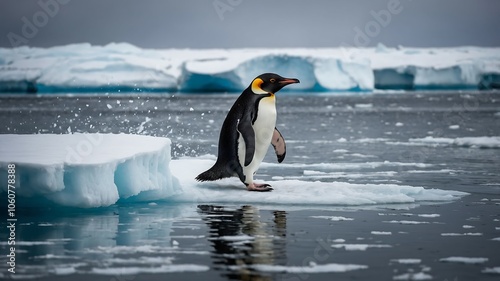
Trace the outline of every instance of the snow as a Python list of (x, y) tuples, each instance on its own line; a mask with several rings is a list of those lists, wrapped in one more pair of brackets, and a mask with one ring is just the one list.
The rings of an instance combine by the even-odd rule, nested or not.
[[(165, 138), (119, 134), (85, 134), (41, 135), (0, 135), (0, 167), (0, 174), (6, 174), (8, 163), (15, 163), (17, 176), (23, 184), (23, 188), (17, 189), (17, 195), (26, 198), (21, 201), (36, 205), (57, 205), (88, 208), (93, 207), (102, 207), (122, 202), (158, 201), (179, 202), (249, 204), (280, 204), (313, 206), (330, 205), (349, 206), (421, 202), (426, 201), (452, 201), (468, 194), (450, 190), (428, 189), (423, 187), (392, 184), (359, 184), (331, 181), (327, 182), (309, 181), (304, 178), (276, 180), (270, 182), (275, 190), (270, 193), (247, 192), (239, 180), (234, 178), (213, 182), (199, 183), (194, 180), (195, 176), (210, 167), (214, 162), (214, 156), (185, 158), (170, 160), (170, 140)], [(383, 162), (378, 165), (406, 165), (407, 163), (387, 163)], [(340, 220), (348, 220), (351, 218), (329, 217), (325, 219)], [(338, 164), (323, 163), (318, 166), (326, 166)], [(270, 163), (263, 163), (263, 166), (275, 167)], [(287, 165), (304, 166), (300, 163), (294, 164)], [(6, 191), (7, 186), (3, 186), (1, 190)]]
[(332, 48), (298, 49), (144, 49), (125, 43), (114, 43), (103, 46), (93, 46), (86, 43), (46, 48), (32, 48), (24, 46), (10, 49), (0, 48), (0, 91), (35, 92), (74, 91), (78, 92), (123, 90), (142, 91), (222, 92), (229, 91), (240, 91), (247, 86), (254, 77), (265, 72), (276, 72), (285, 76), (300, 78), (301, 83), (287, 90), (312, 91), (370, 91), (375, 89), (394, 90), (423, 89), (487, 89), (497, 87), (500, 80), (500, 48), (467, 47), (445, 48)]
[(445, 262), (461, 263), (470, 264), (475, 264), (484, 263), (488, 261), (488, 258), (476, 257), (448, 257), (446, 258), (442, 258), (438, 261)]

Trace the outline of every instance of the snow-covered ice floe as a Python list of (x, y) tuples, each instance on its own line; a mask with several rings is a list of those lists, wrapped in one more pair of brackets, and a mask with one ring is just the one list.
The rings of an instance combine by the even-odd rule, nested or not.
[(144, 49), (125, 43), (114, 43), (104, 46), (93, 46), (87, 43), (47, 48), (20, 47), (8, 49), (0, 48), (0, 92), (51, 92), (55, 91), (78, 92), (112, 91), (117, 90), (203, 92), (240, 91), (247, 86), (254, 77), (265, 72), (276, 72), (286, 76), (299, 78), (301, 82), (292, 90), (305, 91), (370, 91), (375, 89), (400, 90), (423, 89), (483, 89), (500, 88), (500, 48), (461, 47), (453, 48), (388, 48), (382, 45), (373, 48), (269, 49), (166, 49), (160, 50)]
[[(113, 134), (74, 134), (54, 135), (50, 134), (26, 135), (8, 135), (0, 135), (0, 172), (5, 179), (8, 171), (9, 164), (15, 164), (16, 180), (16, 195), (25, 197), (24, 200), (18, 197), (19, 203), (31, 199), (35, 202), (40, 203), (45, 199), (58, 205), (80, 207), (96, 207), (112, 205), (120, 199), (125, 199), (144, 201), (168, 197), (181, 191), (177, 181), (172, 175), (169, 168), (171, 157), (170, 139), (135, 135)], [(2, 186), (2, 191), (6, 192), (7, 186)]]
[[(422, 201), (451, 201), (467, 194), (462, 192), (392, 184), (355, 184), (343, 182), (325, 182), (301, 180), (277, 180), (271, 182), (275, 190), (270, 193), (247, 192), (239, 180), (234, 178), (213, 182), (200, 183), (195, 181), (195, 176), (215, 163), (213, 157), (206, 158), (200, 157), (171, 160), (170, 149), (170, 140), (166, 138), (119, 134), (83, 134), (49, 135), (0, 135), (0, 175), (7, 179), (8, 167), (11, 163), (16, 165), (17, 186), (16, 191), (19, 203), (26, 202), (30, 204), (48, 204), (77, 207), (99, 207), (112, 205), (118, 202), (155, 201), (210, 203), (236, 203), (309, 205), (330, 205), (351, 206), (402, 203), (412, 203)], [(6, 192), (8, 186), (2, 185), (2, 191)]]

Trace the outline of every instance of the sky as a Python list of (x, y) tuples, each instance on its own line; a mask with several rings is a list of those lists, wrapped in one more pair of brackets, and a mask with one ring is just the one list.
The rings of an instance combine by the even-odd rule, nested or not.
[(392, 47), (401, 45), (408, 47), (434, 47), (475, 46), (500, 47), (500, 1), (493, 0), (295, 0), (94, 0), (0, 0), (0, 47), (8, 48), (23, 45), (42, 47), (88, 42), (94, 45), (105, 45), (112, 42), (127, 42), (143, 48), (233, 48), (258, 47), (269, 48), (304, 47), (375, 46), (379, 43)]

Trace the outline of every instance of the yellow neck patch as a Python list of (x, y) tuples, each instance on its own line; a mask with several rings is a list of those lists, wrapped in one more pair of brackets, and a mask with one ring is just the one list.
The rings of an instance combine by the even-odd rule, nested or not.
[(251, 85), (251, 89), (253, 93), (258, 94), (269, 94), (266, 91), (262, 90), (261, 85), (262, 85), (264, 81), (262, 79), (258, 78), (254, 79)]

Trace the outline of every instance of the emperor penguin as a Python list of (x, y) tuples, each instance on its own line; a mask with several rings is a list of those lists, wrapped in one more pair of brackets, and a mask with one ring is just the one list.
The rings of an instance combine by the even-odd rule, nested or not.
[(276, 128), (276, 121), (277, 115), (275, 94), (281, 89), (289, 84), (300, 83), (299, 79), (291, 78), (285, 78), (273, 73), (265, 73), (256, 77), (237, 99), (228, 113), (223, 123), (220, 133), (218, 147), (218, 156), (215, 164), (208, 170), (198, 175), (195, 180), (202, 181), (211, 181), (236, 176), (244, 183), (248, 191), (272, 191), (270, 184), (258, 184), (253, 182), (253, 176), (258, 169), (271, 143), (274, 147), (279, 163), (284, 160), (286, 152), (286, 146), (284, 138)]

